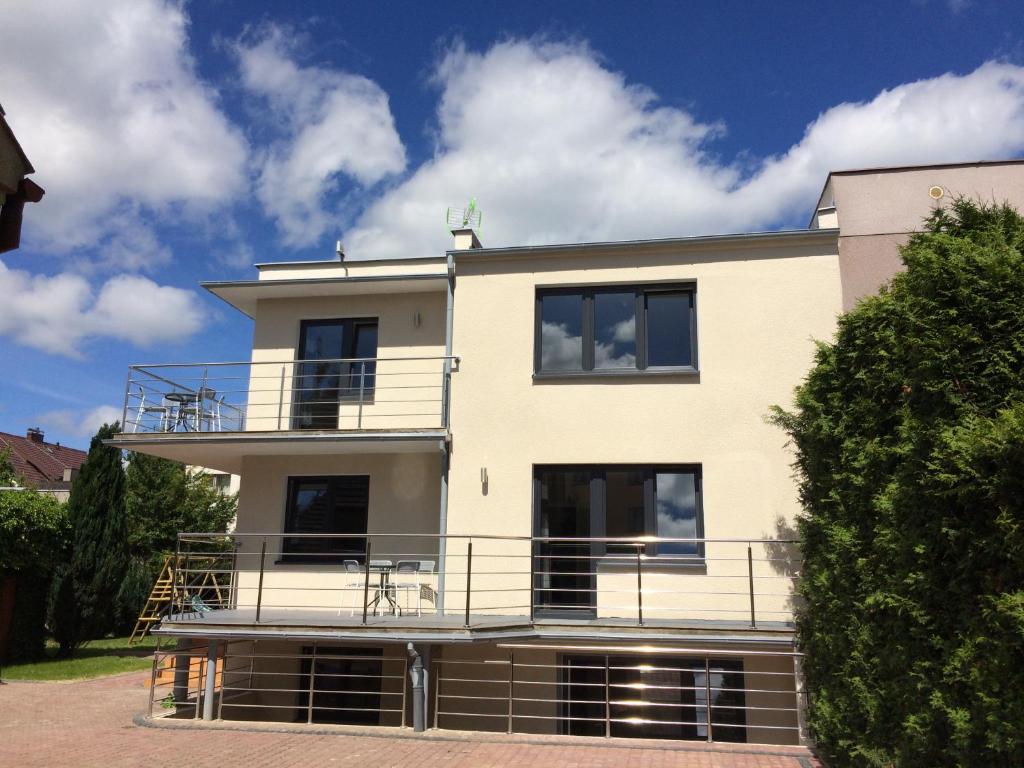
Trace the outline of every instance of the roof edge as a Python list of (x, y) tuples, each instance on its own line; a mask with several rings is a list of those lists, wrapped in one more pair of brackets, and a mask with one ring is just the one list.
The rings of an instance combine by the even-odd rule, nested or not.
[(491, 256), (523, 256), (597, 250), (612, 250), (628, 248), (660, 248), (678, 246), (690, 247), (756, 241), (785, 241), (795, 239), (822, 239), (838, 236), (839, 230), (834, 228), (802, 229), (664, 238), (612, 241), (604, 241), (573, 243), (456, 250), (450, 250), (446, 253), (457, 258), (473, 258)]

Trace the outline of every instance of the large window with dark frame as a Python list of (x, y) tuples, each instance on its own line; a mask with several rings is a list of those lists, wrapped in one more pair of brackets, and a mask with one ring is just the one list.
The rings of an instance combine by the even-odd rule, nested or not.
[[(289, 478), (282, 553), (282, 562), (331, 563), (352, 559), (362, 562), (365, 554), (368, 517), (369, 477), (364, 475), (350, 476), (298, 477)], [(335, 534), (330, 536), (290, 536), (286, 534)]]
[(535, 341), (535, 372), (539, 375), (559, 375), (593, 373), (663, 372), (696, 372), (695, 286), (691, 284), (662, 284), (539, 289), (537, 293)]

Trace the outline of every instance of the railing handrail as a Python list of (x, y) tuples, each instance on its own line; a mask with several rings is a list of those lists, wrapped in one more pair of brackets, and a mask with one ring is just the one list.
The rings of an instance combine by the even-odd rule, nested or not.
[[(278, 531), (274, 532), (235, 532), (227, 533), (191, 532), (180, 532), (176, 535), (181, 541), (191, 537), (201, 539), (255, 537), (263, 538), (272, 537), (328, 539), (356, 539), (385, 537), (406, 538), (455, 539), (467, 540), (471, 539), (552, 543), (615, 543), (644, 545), (652, 543), (726, 543), (749, 544), (800, 544), (799, 539), (731, 538), (691, 538), (648, 536), (638, 537), (565, 537), (519, 536), (492, 534), (389, 533), (382, 532), (350, 533), (292, 533)], [(689, 557), (692, 555), (679, 555), (679, 557)]]
[(450, 355), (438, 355), (434, 356), (380, 357), (366, 358), (326, 358), (304, 359), (299, 358), (266, 360), (229, 361), (203, 362), (171, 363), (129, 364), (129, 370), (142, 370), (152, 368), (176, 368), (256, 365), (276, 365), (296, 363), (318, 362), (322, 363), (341, 362), (375, 362), (398, 361), (460, 360), (460, 356)]

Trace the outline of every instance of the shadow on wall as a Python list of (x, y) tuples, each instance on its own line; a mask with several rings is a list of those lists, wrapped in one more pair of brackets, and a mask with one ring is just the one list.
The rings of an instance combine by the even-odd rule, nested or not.
[(761, 537), (766, 540), (774, 539), (778, 541), (768, 541), (764, 546), (772, 570), (781, 577), (787, 577), (792, 580), (793, 590), (786, 599), (786, 609), (794, 613), (797, 609), (795, 583), (800, 573), (802, 563), (799, 546), (795, 541), (800, 537), (798, 531), (792, 523), (781, 516), (777, 516), (775, 523), (775, 534), (765, 533)]

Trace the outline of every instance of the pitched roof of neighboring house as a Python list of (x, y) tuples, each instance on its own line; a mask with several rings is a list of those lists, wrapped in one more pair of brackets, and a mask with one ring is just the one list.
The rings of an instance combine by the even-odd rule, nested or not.
[(21, 436), (0, 432), (0, 452), (7, 446), (11, 451), (10, 459), (16, 473), (29, 485), (45, 490), (70, 489), (72, 482), (64, 480), (65, 469), (77, 471), (85, 461), (87, 452), (53, 443), (44, 442), (42, 432), (30, 430), (28, 436)]

